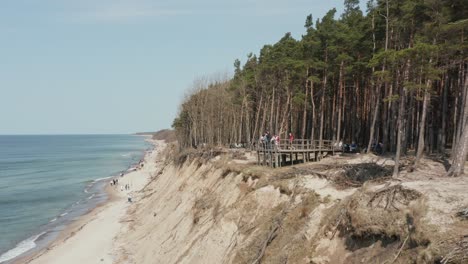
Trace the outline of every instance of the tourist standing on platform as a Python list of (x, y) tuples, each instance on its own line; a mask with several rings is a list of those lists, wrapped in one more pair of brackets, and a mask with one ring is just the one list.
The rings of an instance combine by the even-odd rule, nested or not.
[(266, 131), (265, 137), (265, 141), (267, 146), (265, 147), (270, 148), (271, 146), (271, 141), (272, 137), (269, 131)]
[(273, 135), (270, 142), (271, 142), (272, 146), (276, 146), (277, 145), (276, 140), (276, 135)]
[(265, 148), (266, 134), (265, 132), (260, 138), (260, 146), (258, 147), (262, 148)]

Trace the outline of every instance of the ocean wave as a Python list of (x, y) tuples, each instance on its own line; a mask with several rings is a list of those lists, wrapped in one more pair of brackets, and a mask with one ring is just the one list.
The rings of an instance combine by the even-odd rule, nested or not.
[(87, 198), (88, 200), (92, 199), (95, 195), (96, 194), (93, 194)]
[(60, 214), (60, 217), (62, 217), (68, 214), (68, 212), (67, 212)]
[(43, 232), (39, 234), (22, 241), (16, 245), (16, 247), (6, 252), (0, 256), (0, 263), (5, 262), (14, 258), (36, 247), (36, 245), (35, 241), (41, 236), (45, 234), (45, 232)]
[(106, 180), (114, 177), (115, 176), (110, 176), (108, 177), (99, 178), (94, 180), (92, 181), (95, 182)]
[(58, 219), (56, 218), (55, 218), (50, 221), (48, 222), (50, 223), (54, 222)]

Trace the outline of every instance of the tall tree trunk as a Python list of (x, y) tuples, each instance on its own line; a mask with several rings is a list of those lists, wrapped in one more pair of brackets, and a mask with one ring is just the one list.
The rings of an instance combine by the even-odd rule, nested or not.
[[(263, 114), (262, 121), (260, 127), (261, 130), (265, 129), (265, 125), (267, 114), (267, 110), (265, 109), (263, 110)], [(268, 100), (266, 100), (265, 105), (267, 107)], [(263, 133), (262, 131), (261, 133)]]
[[(375, 107), (371, 126), (370, 131), (370, 135), (367, 150), (368, 154), (371, 150), (372, 142), (374, 141), (375, 133), (375, 126), (380, 106), (380, 100), (381, 86), (378, 82), (376, 95), (375, 97), (376, 107)], [(386, 51), (388, 50), (389, 36), (389, 5), (388, 0), (386, 0), (386, 15), (384, 16), (386, 23), (385, 43), (384, 50)], [(374, 44), (373, 49), (373, 54), (375, 54), (376, 45), (375, 44), (375, 28), (374, 15), (373, 13), (372, 20), (373, 40)], [(387, 121), (384, 125), (385, 127), (383, 133), (383, 141), (386, 146), (386, 135), (388, 130), (388, 118), (385, 118)], [(382, 71), (385, 75), (386, 64), (385, 60), (382, 67)], [(387, 90), (387, 82), (388, 81), (384, 80), (385, 85), (384, 94)], [(375, 68), (372, 68), (372, 73), (374, 73)], [(382, 153), (385, 152), (385, 148), (382, 149)], [(384, 115), (387, 113), (384, 111)], [(380, 142), (376, 142), (377, 145)]]
[(337, 127), (336, 140), (339, 141), (341, 140), (341, 134), (342, 112), (343, 92), (343, 77), (344, 65), (344, 61), (342, 60), (340, 64), (339, 77), (339, 96), (337, 102), (338, 114), (337, 123)]
[(314, 92), (314, 84), (312, 80), (311, 83), (311, 93), (310, 93), (312, 108), (312, 119), (311, 134), (310, 139), (313, 140), (314, 140), (315, 118), (316, 115), (315, 110)]
[(309, 92), (308, 85), (308, 81), (309, 69), (307, 68), (306, 78), (305, 85), (306, 95), (305, 93), (304, 104), (302, 120), (302, 129), (301, 138), (304, 139), (306, 138), (306, 128), (307, 114), (308, 90)]
[[(446, 176), (459, 176), (464, 174), (464, 167), (466, 160), (468, 152), (468, 92), (465, 92), (465, 96), (464, 100), (465, 102), (464, 106), (464, 110), (460, 119), (462, 124), (464, 123), (464, 128), (461, 130), (463, 131), (460, 137), (457, 141), (458, 142), (456, 150), (453, 159), (452, 164)], [(467, 90), (468, 88), (468, 74), (466, 74), (464, 79), (464, 89)]]
[[(280, 127), (280, 129), (279, 133), (280, 137), (284, 138), (286, 138), (287, 133), (286, 129), (287, 124), (286, 123), (289, 115), (287, 109), (288, 111), (289, 105), (290, 99), (291, 101), (289, 90), (287, 93), (287, 98), (285, 106), (285, 110), (283, 115)], [(283, 136), (284, 134), (284, 137)]]
[[(325, 101), (325, 97), (327, 81), (327, 70), (325, 67), (323, 78), (322, 98), (321, 99), (321, 117), (320, 124), (319, 141), (319, 145), (320, 149), (322, 147), (324, 124), (324, 115)], [(328, 51), (329, 50), (325, 49), (325, 65), (327, 64), (328, 60)]]
[[(320, 122), (319, 139), (319, 145), (320, 147), (322, 146), (324, 127), (324, 117), (325, 99), (325, 88), (322, 88), (324, 89), (322, 93), (321, 100), (321, 105)], [(324, 78), (326, 84), (326, 77), (325, 79)], [(325, 87), (325, 85), (323, 86)]]
[(393, 173), (393, 177), (397, 177), (399, 174), (399, 166), (402, 147), (402, 143), (404, 134), (404, 121), (406, 94), (407, 89), (406, 86), (407, 81), (408, 83), (409, 76), (410, 60), (408, 59), (406, 63), (404, 74), (404, 82), (402, 92), (400, 92), (399, 105), (398, 119), (397, 124), (398, 125), (397, 144), (395, 159), (395, 164)]
[[(374, 142), (374, 137), (376, 120), (378, 115), (380, 104), (380, 84), (377, 85), (377, 90), (375, 94), (375, 98), (374, 99), (376, 104), (376, 108), (374, 111), (370, 128), (368, 146), (367, 145), (366, 153), (370, 153), (372, 144), (373, 140)], [(373, 48), (372, 55), (374, 56), (376, 50), (376, 46), (375, 25), (375, 11), (373, 11), (372, 14), (372, 30)], [(371, 86), (373, 88), (375, 83), (374, 80), (375, 67), (372, 67)], [(370, 107), (372, 104), (369, 103)]]
[(268, 125), (270, 133), (273, 133), (274, 113), (275, 96), (275, 86), (273, 86), (273, 90), (271, 103), (270, 114), (270, 118), (269, 123), (270, 121), (269, 127)]
[[(454, 146), (458, 144), (458, 139), (462, 138), (461, 137), (461, 132), (464, 125), (463, 113), (462, 112), (466, 103), (463, 99), (464, 97), (465, 99), (465, 94), (467, 93), (466, 89), (462, 88), (463, 84), (464, 66), (464, 62), (461, 62), (459, 68), (459, 76), (458, 81), (459, 93), (461, 100), (458, 100), (458, 111), (459, 112), (454, 115), (459, 115), (458, 119), (455, 119), (456, 124), (455, 122), (456, 131), (455, 135)], [(452, 147), (452, 156), (456, 156), (455, 155), (456, 148)]]
[(370, 153), (371, 149), (372, 143), (374, 140), (375, 126), (379, 110), (380, 106), (380, 84), (378, 84), (376, 93), (375, 100), (376, 105), (374, 111), (371, 125), (370, 130), (370, 135), (368, 144), (367, 149), (367, 153)]
[(447, 123), (446, 119), (447, 113), (448, 104), (447, 99), (448, 81), (446, 75), (444, 75), (441, 81), (442, 97), (442, 103), (441, 124), (441, 128), (439, 133), (438, 142), (438, 151), (443, 154), (445, 153), (445, 149), (447, 133), (446, 131), (447, 127)]
[(252, 138), (252, 142), (256, 142), (262, 132), (256, 132), (260, 130), (258, 127), (259, 120), (262, 107), (263, 96), (263, 92), (260, 97), (260, 99), (256, 113), (256, 115), (254, 129), (253, 135), (251, 135), (255, 138)]
[[(247, 141), (243, 142), (249, 144), (251, 143), (251, 123), (250, 108), (247, 102), (245, 108), (246, 108), (245, 115), (245, 125), (246, 123), (245, 132), (246, 133), (245, 140)], [(244, 146), (247, 147), (247, 145)]]
[[(420, 121), (419, 138), (418, 142), (417, 153), (415, 161), (415, 169), (419, 166), (422, 155), (424, 148), (424, 139), (425, 127), (427, 112), (428, 105), (430, 101), (431, 96), (430, 91), (430, 89), (432, 85), (432, 81), (429, 77), (426, 83), (426, 88), (424, 92), (423, 107), (422, 112), (422, 116)], [(432, 58), (429, 62), (430, 65), (432, 61)]]
[(236, 143), (241, 143), (242, 141), (242, 134), (243, 122), (245, 122), (243, 118), (244, 116), (244, 110), (245, 96), (242, 102), (240, 117), (240, 122), (238, 126), (238, 133), (235, 144)]
[(457, 147), (457, 151), (455, 153), (452, 164), (447, 174), (447, 176), (455, 176), (453, 177), (459, 176), (464, 174), (464, 167), (468, 152), (468, 122), (466, 122), (463, 131), (461, 138), (459, 139), (459, 143)]
[[(459, 96), (456, 96), (455, 97), (454, 105), (453, 118), (453, 131), (452, 144), (452, 148), (451, 152), (452, 156), (453, 156), (455, 152), (455, 148), (457, 141), (457, 126), (458, 110)], [(454, 90), (454, 94), (458, 94), (459, 95), (458, 88), (458, 86), (454, 85), (453, 84)]]
[(319, 146), (322, 147), (323, 135), (323, 126), (325, 111), (325, 92), (327, 85), (327, 71), (325, 70), (323, 77), (322, 99), (320, 105), (320, 123), (319, 142)]
[(279, 129), (279, 124), (281, 107), (282, 105), (281, 106), (282, 99), (281, 101), (281, 96), (278, 96), (278, 102), (276, 108), (275, 120), (274, 131), (273, 129), (272, 133), (278, 133)]

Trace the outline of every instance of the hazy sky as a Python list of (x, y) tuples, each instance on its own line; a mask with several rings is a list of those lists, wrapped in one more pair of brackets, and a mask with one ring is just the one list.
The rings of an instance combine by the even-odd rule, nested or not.
[(1, 0), (0, 8), (0, 134), (125, 133), (140, 131), (151, 131), (170, 127), (185, 92), (196, 78), (217, 73), (232, 73), (234, 60), (238, 58), (244, 61), (249, 52), (257, 53), (264, 44), (273, 44), (289, 31), (298, 39), (303, 34), (305, 17), (312, 12), (314, 19), (324, 15), (329, 9), (336, 7), (341, 13), (343, 0), (239, 0), (233, 1), (197, 0), (5, 0)]

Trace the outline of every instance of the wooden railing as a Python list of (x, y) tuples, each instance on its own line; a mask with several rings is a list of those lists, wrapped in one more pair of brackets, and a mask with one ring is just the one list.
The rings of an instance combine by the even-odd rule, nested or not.
[(294, 150), (299, 151), (303, 150), (304, 151), (310, 151), (317, 150), (315, 151), (326, 150), (339, 150), (338, 146), (331, 140), (325, 140), (319, 141), (321, 140), (299, 139), (294, 139), (292, 142), (288, 139), (282, 139), (278, 142), (274, 141), (266, 142), (258, 141), (256, 148), (259, 151), (283, 151)]

